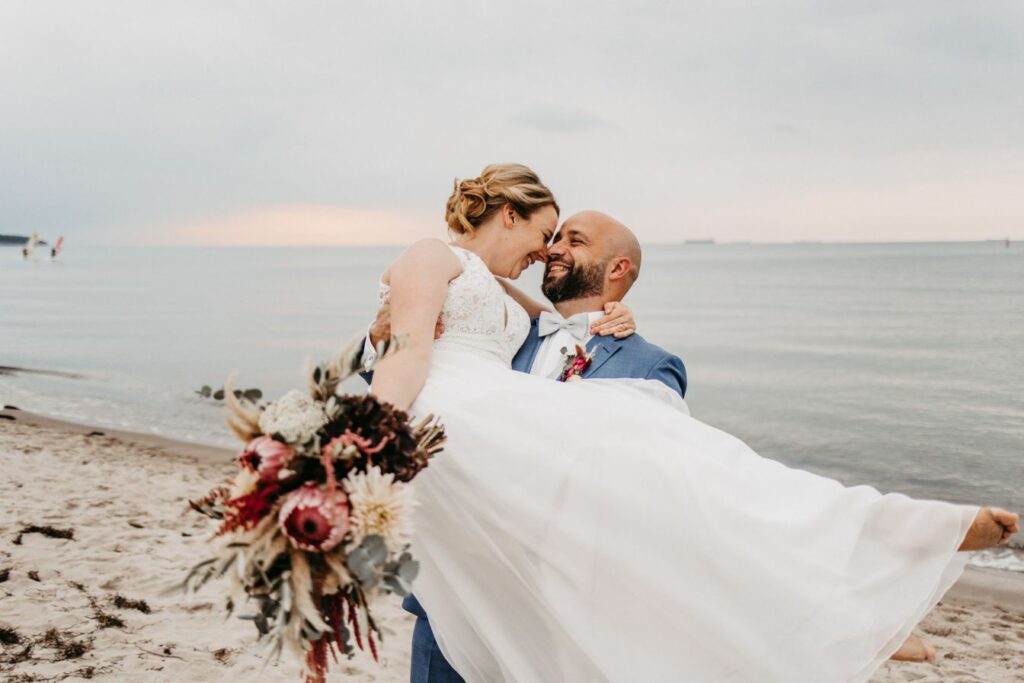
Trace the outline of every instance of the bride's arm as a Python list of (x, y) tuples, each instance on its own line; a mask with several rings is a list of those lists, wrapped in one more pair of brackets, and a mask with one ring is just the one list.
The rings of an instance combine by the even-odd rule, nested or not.
[(510, 297), (523, 307), (531, 318), (540, 315), (541, 312), (552, 311), (552, 307), (533, 299), (529, 296), (513, 285), (507, 279), (498, 277), (497, 279)]
[(390, 403), (402, 410), (407, 410), (422, 388), (429, 366), (436, 323), (447, 294), (448, 282), (460, 274), (462, 268), (458, 259), (441, 240), (423, 240), (411, 246), (389, 267), (391, 322), (392, 337), (399, 341), (399, 351), (377, 363), (370, 392), (382, 401)]

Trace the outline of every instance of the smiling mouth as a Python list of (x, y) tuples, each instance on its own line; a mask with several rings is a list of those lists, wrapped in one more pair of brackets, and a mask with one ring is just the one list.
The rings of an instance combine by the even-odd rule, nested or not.
[(546, 272), (546, 276), (549, 276), (559, 274), (563, 274), (569, 272), (570, 268), (563, 263), (559, 262), (556, 262), (548, 264)]

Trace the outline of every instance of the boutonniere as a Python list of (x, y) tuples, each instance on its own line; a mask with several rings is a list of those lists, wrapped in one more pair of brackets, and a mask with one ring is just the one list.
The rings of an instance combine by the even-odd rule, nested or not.
[(561, 349), (562, 354), (566, 357), (562, 371), (556, 381), (564, 382), (582, 379), (582, 374), (588, 369), (592, 362), (594, 357), (594, 353), (588, 353), (581, 345), (575, 345), (575, 354), (569, 354), (565, 348)]

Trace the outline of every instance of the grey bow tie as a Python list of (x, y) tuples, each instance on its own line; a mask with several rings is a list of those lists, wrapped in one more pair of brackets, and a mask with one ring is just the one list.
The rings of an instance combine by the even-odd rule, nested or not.
[(545, 311), (540, 314), (538, 325), (538, 332), (540, 337), (545, 337), (554, 333), (561, 329), (565, 329), (576, 339), (582, 342), (586, 340), (589, 332), (589, 315), (585, 313), (580, 313), (572, 316), (567, 320), (558, 314)]

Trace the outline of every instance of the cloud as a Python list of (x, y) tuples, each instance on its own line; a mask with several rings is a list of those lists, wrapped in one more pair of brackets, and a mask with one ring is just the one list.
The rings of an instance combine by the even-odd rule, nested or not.
[(511, 122), (515, 125), (542, 132), (567, 133), (605, 128), (612, 128), (616, 126), (606, 119), (581, 110), (574, 110), (570, 108), (546, 107), (537, 107), (512, 117)]
[[(454, 176), (467, 177), (493, 161), (519, 161), (535, 167), (566, 208), (600, 208), (617, 215), (651, 240), (683, 239), (691, 217), (699, 216), (701, 236), (743, 235), (747, 239), (849, 239), (862, 226), (887, 225), (894, 238), (987, 237), (992, 217), (983, 203), (1005, 207), (998, 224), (1024, 225), (1010, 186), (1024, 184), (1024, 100), (1017, 91), (1024, 43), (1012, 28), (1024, 24), (1024, 4), (1011, 0), (969, 4), (943, 0), (825, 4), (796, 0), (773, 3), (645, 0), (630, 3), (520, 2), (515, 8), (441, 0), (402, 4), (310, 2), (297, 7), (265, 2), (132, 4), (113, 0), (36, 2), (0, 2), (0, 202), (6, 232), (61, 232), (77, 242), (175, 241), (181, 226), (267, 212), (269, 207), (368, 207), (397, 216), (435, 216), (430, 234), (443, 234), (442, 210)], [(844, 228), (783, 213), (811, 196), (857, 196), (877, 190), (901, 208), (889, 213), (852, 202)], [(938, 203), (917, 192), (892, 198), (899, 188), (939, 186), (944, 194)], [(935, 208), (944, 203), (960, 207), (953, 213)]]

